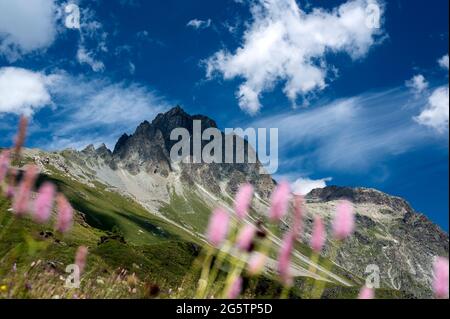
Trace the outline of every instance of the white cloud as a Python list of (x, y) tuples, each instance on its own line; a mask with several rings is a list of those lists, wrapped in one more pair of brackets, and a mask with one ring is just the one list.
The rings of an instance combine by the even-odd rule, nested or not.
[(428, 103), (426, 107), (422, 111), (415, 119), (418, 123), (432, 128), (441, 133), (448, 131), (449, 123), (449, 86), (443, 86), (434, 90), (430, 97), (428, 99)]
[(409, 88), (416, 94), (420, 94), (424, 92), (428, 87), (428, 83), (425, 78), (422, 74), (420, 74), (413, 76), (411, 79), (405, 82), (405, 85)]
[(103, 24), (96, 20), (95, 12), (88, 6), (81, 7), (72, 3), (64, 5), (64, 23), (67, 29), (73, 29), (79, 33), (79, 39), (76, 57), (78, 63), (88, 65), (95, 72), (102, 72), (105, 68), (104, 64), (101, 60), (102, 56), (109, 51), (107, 40), (109, 35), (104, 29)]
[(4, 56), (11, 62), (16, 60), (23, 55), (31, 52), (49, 47), (53, 42), (57, 33), (55, 24), (56, 16), (56, 5), (54, 0), (36, 0), (32, 1), (26, 0), (0, 0), (0, 55)]
[(381, 33), (380, 29), (370, 27), (366, 10), (369, 3), (376, 5), (377, 1), (361, 0), (352, 0), (331, 11), (316, 9), (308, 13), (301, 10), (295, 0), (257, 0), (251, 6), (253, 20), (244, 34), (241, 46), (233, 53), (223, 50), (216, 53), (206, 61), (207, 71), (207, 76), (211, 77), (216, 71), (226, 79), (240, 78), (244, 79), (236, 94), (241, 108), (250, 113), (255, 113), (261, 108), (260, 97), (262, 93), (271, 89), (280, 81), (285, 81), (284, 92), (294, 105), (298, 96), (303, 96), (326, 87), (326, 80), (330, 67), (326, 64), (325, 59), (327, 53), (345, 52), (355, 59), (365, 56), (371, 46), (375, 44), (377, 35)]
[(27, 70), (21, 68), (9, 67), (0, 68), (0, 114), (4, 113), (23, 114), (30, 117), (35, 111), (47, 105), (51, 104), (51, 98), (46, 86), (49, 82), (49, 78), (40, 73)]
[(288, 158), (292, 159), (291, 163), (284, 164), (283, 168), (288, 170), (301, 168), (309, 172), (314, 172), (317, 168), (325, 170), (356, 171), (366, 171), (375, 165), (383, 162), (386, 158), (390, 158), (422, 146), (429, 146), (431, 142), (440, 143), (446, 138), (436, 139), (434, 133), (419, 125), (412, 119), (426, 103), (428, 97), (422, 96), (412, 100), (408, 91), (401, 88), (378, 92), (372, 92), (353, 97), (336, 100), (329, 103), (313, 105), (314, 107), (294, 110), (256, 120), (249, 126), (257, 128), (279, 128), (279, 153), (281, 158)]
[(326, 178), (315, 180), (306, 177), (302, 177), (297, 179), (293, 184), (292, 182), (292, 187), (294, 194), (301, 195), (305, 195), (307, 194), (314, 189), (320, 188), (324, 188), (327, 186), (327, 182), (331, 181), (333, 179), (331, 178)]
[(93, 55), (95, 55), (91, 52), (87, 51), (84, 47), (84, 46), (80, 45), (78, 48), (77, 53), (77, 61), (81, 64), (85, 64), (89, 65), (94, 72), (100, 72), (104, 71), (105, 66), (104, 66), (103, 62), (94, 59)]
[(190, 20), (187, 24), (188, 27), (191, 27), (195, 29), (203, 29), (207, 28), (211, 26), (211, 19), (204, 20), (194, 19), (192, 20)]
[(449, 70), (449, 55), (447, 55), (449, 54), (445, 55), (441, 58), (438, 60), (438, 64), (444, 69)]

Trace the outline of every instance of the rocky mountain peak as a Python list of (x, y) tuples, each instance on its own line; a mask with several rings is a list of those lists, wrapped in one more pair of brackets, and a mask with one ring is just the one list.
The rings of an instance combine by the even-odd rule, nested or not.
[[(194, 129), (194, 120), (201, 120), (201, 133), (208, 128), (217, 128), (216, 122), (207, 116), (201, 115), (190, 115), (178, 105), (166, 112), (158, 114), (152, 122), (145, 121), (140, 124), (132, 135), (123, 134), (116, 144), (109, 163), (111, 168), (124, 168), (133, 174), (137, 174), (143, 171), (165, 177), (174, 169), (170, 157), (170, 151), (177, 140), (170, 140), (171, 132), (177, 128), (185, 128), (192, 137)], [(219, 193), (221, 181), (229, 180), (228, 185), (229, 190), (234, 193), (240, 183), (247, 181), (254, 183), (262, 197), (267, 197), (273, 186), (273, 179), (268, 175), (261, 175), (259, 171), (260, 163), (242, 163), (230, 164), (224, 163), (208, 164), (204, 163), (182, 164), (183, 170), (182, 179), (189, 183), (195, 182)], [(202, 145), (207, 145), (208, 141), (202, 141)], [(191, 154), (193, 149), (191, 144)]]
[(139, 134), (148, 134), (148, 133), (151, 128), (151, 124), (146, 120), (145, 120), (137, 127), (134, 134), (136, 135)]
[(392, 196), (375, 189), (359, 187), (357, 188), (334, 186), (328, 186), (324, 188), (313, 190), (305, 197), (310, 200), (329, 201), (344, 199), (349, 200), (354, 203), (370, 203), (389, 207), (395, 211), (405, 214), (409, 212), (413, 212), (413, 210), (407, 201), (400, 197)]
[(140, 124), (132, 135), (123, 134), (119, 139), (114, 148), (113, 154), (123, 153), (123, 149), (128, 147), (132, 144), (145, 144), (145, 142), (152, 142), (156, 137), (160, 143), (161, 138), (164, 142), (166, 151), (169, 151), (176, 141), (170, 141), (170, 135), (173, 129), (178, 128), (185, 128), (191, 135), (193, 131), (193, 120), (201, 120), (202, 131), (211, 127), (217, 127), (216, 122), (208, 117), (203, 115), (190, 115), (183, 110), (180, 106), (176, 106), (165, 113), (159, 113), (151, 123), (146, 120)]
[(88, 154), (95, 154), (95, 148), (93, 144), (88, 145), (85, 149), (82, 150), (83, 153)]
[(107, 159), (111, 157), (112, 155), (112, 153), (103, 142), (95, 151), (96, 154), (105, 159)]
[(113, 154), (117, 154), (121, 148), (125, 145), (128, 140), (130, 136), (129, 135), (125, 133), (119, 138), (114, 148), (113, 153)]
[(167, 142), (167, 146), (170, 147), (173, 145), (170, 141), (170, 134), (173, 129), (178, 128), (184, 128), (188, 130), (191, 135), (193, 131), (193, 120), (201, 120), (202, 131), (208, 128), (212, 127), (216, 128), (217, 126), (216, 122), (208, 117), (203, 115), (190, 115), (183, 110), (180, 106), (176, 106), (168, 111), (167, 112), (158, 114), (154, 120), (153, 120), (151, 125), (155, 128), (161, 131)]

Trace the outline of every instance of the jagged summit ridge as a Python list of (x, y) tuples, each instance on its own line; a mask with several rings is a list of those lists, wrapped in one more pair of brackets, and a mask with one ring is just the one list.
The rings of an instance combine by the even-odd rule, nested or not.
[(212, 127), (217, 128), (216, 122), (208, 117), (203, 115), (190, 115), (183, 110), (180, 106), (176, 106), (165, 113), (160, 113), (155, 117), (151, 123), (147, 119), (140, 124), (139, 124), (135, 131), (132, 135), (124, 134), (118, 140), (114, 148), (113, 154), (118, 154), (131, 143), (138, 141), (142, 142), (142, 139), (152, 140), (156, 137), (163, 139), (165, 145), (166, 151), (170, 152), (171, 147), (177, 142), (170, 139), (171, 131), (177, 128), (183, 128), (188, 130), (192, 135), (193, 129), (193, 120), (201, 120), (202, 130)]
[[(261, 196), (268, 197), (274, 185), (272, 178), (268, 175), (261, 175), (259, 171), (261, 165), (258, 161), (254, 163), (224, 163), (226, 162), (209, 164), (203, 163), (173, 163), (170, 157), (171, 148), (179, 141), (170, 139), (172, 131), (177, 128), (185, 128), (192, 137), (194, 129), (193, 124), (195, 120), (201, 121), (201, 133), (208, 128), (217, 128), (217, 123), (209, 117), (200, 114), (190, 115), (178, 105), (166, 112), (158, 114), (151, 122), (143, 121), (131, 135), (123, 134), (116, 143), (112, 156), (108, 164), (114, 169), (123, 168), (135, 175), (141, 172), (156, 174), (166, 178), (174, 171), (174, 165), (181, 166), (181, 177), (184, 182), (202, 184), (208, 189), (215, 192), (220, 192), (225, 182), (227, 190), (233, 193), (237, 190), (238, 185), (244, 182), (250, 182), (255, 185)], [(244, 140), (244, 152), (254, 151), (246, 140)], [(209, 141), (201, 141), (203, 147)], [(193, 149), (191, 143), (191, 157)]]
[(414, 211), (406, 200), (400, 197), (389, 195), (378, 190), (371, 188), (358, 187), (354, 188), (350, 187), (345, 187), (332, 185), (324, 188), (316, 189), (312, 190), (306, 197), (311, 200), (330, 201), (340, 199), (347, 199), (354, 203), (370, 203), (387, 206), (397, 211), (405, 213)]

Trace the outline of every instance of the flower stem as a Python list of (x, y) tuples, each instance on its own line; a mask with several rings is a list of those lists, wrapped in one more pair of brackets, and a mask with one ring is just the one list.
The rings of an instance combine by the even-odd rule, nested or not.
[(198, 283), (197, 292), (196, 291), (195, 299), (200, 299), (205, 298), (206, 290), (208, 283), (208, 278), (210, 270), (214, 250), (212, 247), (208, 247), (208, 250), (204, 261), (203, 264), (201, 275)]
[(324, 269), (326, 270), (323, 272), (325, 276), (324, 280), (316, 280), (311, 292), (311, 298), (314, 299), (319, 299), (321, 298), (326, 287), (328, 275), (328, 273), (332, 270), (333, 266), (333, 260), (335, 260), (337, 256), (338, 251), (342, 245), (342, 241), (338, 241), (337, 240), (336, 245), (333, 245), (329, 255), (329, 260), (325, 262)]

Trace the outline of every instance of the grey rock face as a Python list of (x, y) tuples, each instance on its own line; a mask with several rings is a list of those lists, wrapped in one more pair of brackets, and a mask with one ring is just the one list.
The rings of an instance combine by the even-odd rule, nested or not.
[[(130, 136), (125, 134), (120, 137), (113, 151), (110, 166), (115, 169), (121, 167), (134, 174), (143, 171), (167, 177), (169, 173), (173, 171), (173, 164), (170, 159), (170, 150), (177, 141), (169, 139), (173, 128), (185, 128), (191, 137), (193, 136), (193, 120), (201, 120), (201, 132), (209, 128), (218, 128), (214, 120), (202, 115), (188, 115), (181, 107), (177, 106), (165, 113), (158, 114), (152, 122), (145, 121), (139, 125), (134, 134)], [(179, 163), (182, 171), (181, 178), (188, 183), (197, 183), (214, 192), (221, 192), (221, 184), (226, 184), (226, 190), (233, 194), (242, 182), (250, 182), (254, 184), (258, 193), (266, 198), (275, 184), (270, 176), (260, 174), (261, 165), (258, 161), (254, 163), (224, 163), (225, 147), (224, 142), (222, 150), (223, 156), (222, 163)], [(244, 139), (245, 154), (253, 150)], [(210, 141), (202, 141), (202, 147), (206, 145)], [(191, 156), (193, 156), (193, 148), (191, 143)]]
[[(338, 264), (359, 277), (362, 284), (368, 274), (366, 270), (374, 265), (379, 268), (382, 287), (405, 291), (419, 298), (428, 298), (432, 296), (431, 286), (432, 278), (432, 264), (435, 256), (448, 256), (449, 248), (449, 239), (448, 235), (423, 215), (417, 212), (404, 200), (398, 197), (390, 196), (374, 189), (331, 186), (321, 189), (312, 190), (306, 197), (307, 201), (306, 208), (318, 213), (322, 210), (333, 211), (339, 200), (346, 199), (353, 201), (356, 215), (356, 224), (354, 236), (345, 241), (337, 257)], [(331, 234), (330, 226), (333, 216), (327, 215), (323, 217), (328, 222), (329, 234)], [(329, 242), (328, 247), (332, 247), (333, 243)], [(310, 222), (307, 227), (311, 227)], [(330, 252), (329, 248), (326, 253)]]

